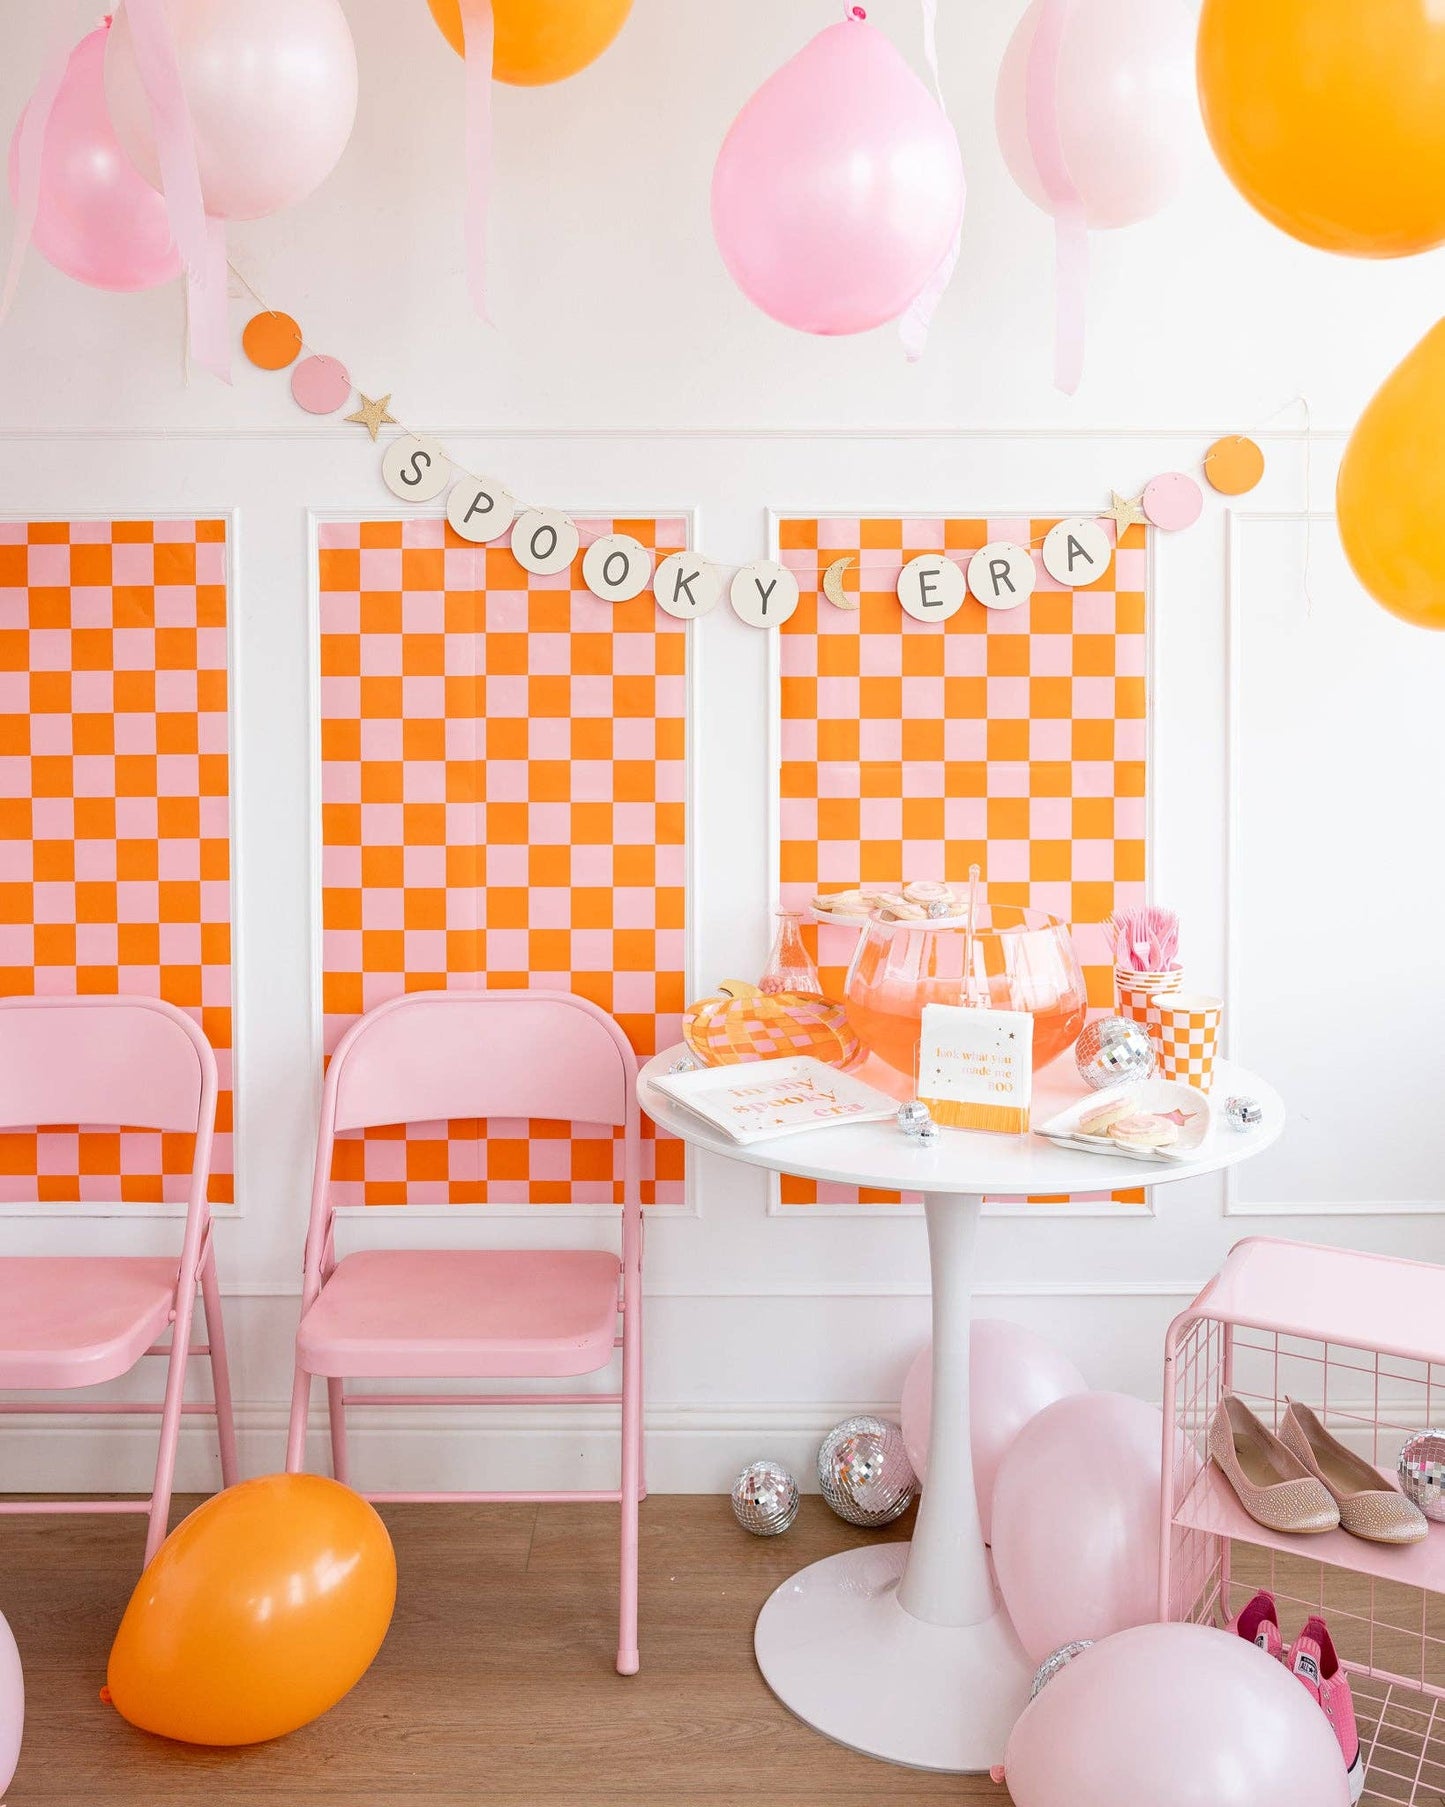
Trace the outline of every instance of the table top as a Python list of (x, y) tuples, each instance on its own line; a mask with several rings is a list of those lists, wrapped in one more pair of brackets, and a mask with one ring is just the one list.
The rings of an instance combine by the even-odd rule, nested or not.
[[(842, 1124), (788, 1134), (740, 1147), (651, 1085), (689, 1051), (680, 1043), (651, 1058), (638, 1075), (640, 1108), (658, 1125), (691, 1144), (749, 1164), (810, 1179), (865, 1187), (928, 1193), (1070, 1195), (1168, 1183), (1224, 1169), (1267, 1148), (1279, 1137), (1285, 1122), (1284, 1104), (1274, 1089), (1253, 1073), (1230, 1062), (1215, 1061), (1211, 1100), (1218, 1108), (1229, 1095), (1246, 1095), (1261, 1104), (1262, 1122), (1243, 1133), (1231, 1130), (1218, 1118), (1192, 1160), (1144, 1162), (1118, 1155), (1060, 1147), (1034, 1133), (1018, 1136), (942, 1128), (927, 1144), (902, 1134), (894, 1123)], [(1038, 1124), (1050, 1119), (1087, 1092), (1068, 1051), (1034, 1077), (1032, 1120)], [(859, 1078), (901, 1098), (911, 1094), (902, 1077), (872, 1058), (856, 1071)]]

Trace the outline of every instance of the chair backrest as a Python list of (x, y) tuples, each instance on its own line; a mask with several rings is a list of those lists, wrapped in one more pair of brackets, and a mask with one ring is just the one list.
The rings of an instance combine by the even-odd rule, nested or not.
[(344, 1036), (330, 1063), (326, 1080), (332, 1127), (338, 1131), (437, 1120), (501, 1117), (625, 1126), (636, 1118), (636, 1060), (618, 1024), (595, 1005), (571, 994), (540, 991), (411, 992), (365, 1014)]
[(214, 1115), (217, 1078), (214, 1053), (199, 1027), (184, 1012), (158, 999), (135, 997), (25, 997), (0, 998), (0, 1129), (47, 1125), (120, 1126), (168, 1132), (209, 1133)]

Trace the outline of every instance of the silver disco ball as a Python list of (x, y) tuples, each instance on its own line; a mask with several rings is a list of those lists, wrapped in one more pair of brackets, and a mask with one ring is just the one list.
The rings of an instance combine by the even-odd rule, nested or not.
[(1153, 1074), (1156, 1064), (1155, 1048), (1145, 1029), (1137, 1023), (1120, 1017), (1103, 1017), (1086, 1024), (1075, 1045), (1075, 1059), (1079, 1073), (1091, 1089), (1098, 1090), (1118, 1085), (1142, 1082)]
[(1030, 1700), (1037, 1696), (1041, 1691), (1067, 1664), (1084, 1651), (1092, 1647), (1094, 1640), (1085, 1639), (1068, 1643), (1051, 1653), (1040, 1665), (1034, 1677), (1030, 1691)]
[(1430, 1429), (1415, 1434), (1407, 1439), (1398, 1457), (1397, 1474), (1401, 1490), (1429, 1520), (1445, 1522), (1445, 1431)]
[(918, 1485), (898, 1426), (868, 1415), (844, 1420), (826, 1435), (818, 1454), (818, 1478), (823, 1498), (835, 1513), (849, 1523), (870, 1528), (885, 1525), (899, 1518), (913, 1501)]
[(787, 1530), (793, 1523), (799, 1510), (800, 1496), (796, 1482), (788, 1470), (778, 1463), (760, 1459), (741, 1471), (732, 1489), (731, 1499), (734, 1516), (741, 1527), (755, 1536), (776, 1536)]

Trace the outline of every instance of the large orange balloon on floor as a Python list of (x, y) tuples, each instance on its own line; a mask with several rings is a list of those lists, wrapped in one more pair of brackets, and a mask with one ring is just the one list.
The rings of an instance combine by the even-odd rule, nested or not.
[(1442, 319), (1391, 374), (1367, 406), (1348, 441), (1337, 479), (1337, 515), (1341, 538), (1348, 560), (1366, 590), (1387, 610), (1414, 625), (1445, 630), (1445, 463), (1440, 446), (1441, 421), (1445, 419), (1445, 323)]
[(1271, 222), (1311, 246), (1359, 256), (1390, 257), (1420, 252), (1445, 240), (1445, 11), (1436, 0), (1204, 0), (1198, 32), (1197, 79), (1206, 128), (1224, 170), (1246, 199)]
[[(542, 85), (568, 78), (595, 60), (617, 36), (629, 12), (632, 0), (493, 0), (494, 36), (493, 72), (496, 79), (515, 85)], [(459, 0), (427, 0), (434, 19), (458, 54), (463, 53), (463, 35)]]
[(388, 1532), (374, 1509), (352, 1490), (318, 1475), (276, 1475), (241, 1483), (208, 1500), (169, 1535), (136, 1586), (111, 1651), (107, 1681), (112, 1702), (125, 1718), (146, 1731), (196, 1744), (236, 1745), (260, 1742), (297, 1729), (332, 1707), (364, 1674), (385, 1637), (395, 1602), (396, 1566)]

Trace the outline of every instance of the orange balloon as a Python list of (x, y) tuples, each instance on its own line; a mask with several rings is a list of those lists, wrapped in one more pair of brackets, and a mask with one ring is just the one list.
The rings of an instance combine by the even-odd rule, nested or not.
[(1343, 547), (1356, 576), (1374, 599), (1403, 620), (1422, 627), (1445, 630), (1445, 464), (1439, 450), (1439, 423), (1445, 416), (1445, 322), (1439, 322), (1389, 376), (1366, 407), (1348, 441), (1337, 479), (1337, 519)]
[[(631, 0), (493, 0), (494, 28), (493, 72), (496, 79), (515, 85), (542, 85), (566, 79), (594, 61), (614, 40), (630, 12)], [(432, 16), (454, 49), (461, 55), (464, 46), (459, 0), (428, 0)]]
[(126, 1719), (146, 1731), (189, 1743), (220, 1745), (250, 1744), (283, 1735), (324, 1714), (361, 1678), (382, 1644), (395, 1606), (396, 1566), (388, 1531), (373, 1508), (355, 1492), (323, 1476), (280, 1474), (241, 1483), (213, 1497), (183, 1521), (162, 1545), (135, 1588), (111, 1650), (107, 1681), (113, 1703)]
[(1430, 0), (1203, 0), (1197, 45), (1197, 78), (1206, 129), (1225, 172), (1248, 201), (1269, 220), (1308, 245), (1357, 256), (1388, 257), (1417, 253), (1445, 240), (1445, 12)]

